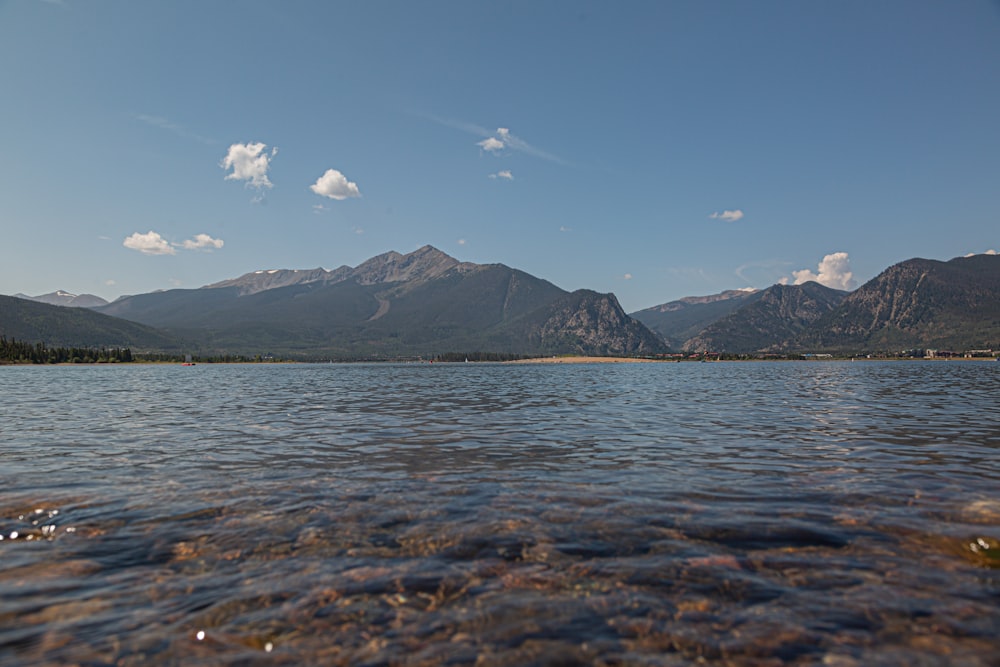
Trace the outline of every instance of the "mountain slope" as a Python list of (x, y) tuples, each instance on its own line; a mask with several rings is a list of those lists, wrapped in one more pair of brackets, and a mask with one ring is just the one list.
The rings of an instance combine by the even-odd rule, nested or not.
[(814, 282), (808, 282), (801, 285), (775, 285), (763, 291), (751, 302), (711, 324), (698, 334), (684, 343), (683, 349), (687, 351), (712, 351), (738, 353), (787, 350), (790, 341), (812, 326), (821, 318), (839, 305), (848, 293), (829, 288)]
[[(644, 326), (626, 316), (614, 296), (582, 291), (570, 294), (548, 282), (500, 264), (482, 265), (463, 263), (427, 245), (409, 254), (384, 253), (357, 266), (303, 276), (275, 273), (254, 273), (197, 290), (175, 290), (123, 298), (101, 309), (105, 313), (165, 329), (185, 337), (203, 341), (205, 353), (249, 353), (268, 352), (305, 357), (387, 357), (436, 354), (451, 351), (490, 351), (523, 354), (575, 353), (621, 355), (658, 352), (663, 346)], [(264, 290), (271, 280), (286, 284)]]
[(817, 322), (815, 327), (799, 336), (795, 342), (796, 346), (830, 350), (858, 349), (881, 350), (899, 350), (907, 348), (926, 348), (963, 349), (1000, 347), (1000, 255), (978, 255), (945, 261), (911, 259), (892, 266), (848, 296), (838, 308)]
[(133, 351), (166, 350), (178, 349), (179, 343), (174, 337), (147, 326), (104, 315), (85, 308), (56, 306), (13, 297), (0, 295), (0, 334), (9, 340), (14, 339), (26, 342), (43, 342), (51, 346), (78, 347), (130, 347)]
[(701, 297), (687, 297), (629, 314), (630, 316), (641, 322), (664, 339), (668, 346), (675, 349), (681, 347), (685, 341), (695, 336), (708, 326), (740, 308), (760, 298), (761, 291), (728, 290), (719, 294)]

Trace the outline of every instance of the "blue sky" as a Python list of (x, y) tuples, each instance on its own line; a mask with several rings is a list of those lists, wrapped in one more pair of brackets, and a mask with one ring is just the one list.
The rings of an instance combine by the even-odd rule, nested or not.
[(911, 256), (943, 259), (1000, 248), (1000, 4), (986, 0), (699, 1), (605, 2), (301, 2), (0, 0), (0, 293), (41, 294), (59, 289), (113, 297), (176, 287), (197, 287), (259, 269), (353, 266), (386, 250), (408, 252), (428, 243), (464, 261), (507, 264), (564, 287), (614, 292), (628, 312), (678, 298), (818, 277), (831, 286), (855, 286)]

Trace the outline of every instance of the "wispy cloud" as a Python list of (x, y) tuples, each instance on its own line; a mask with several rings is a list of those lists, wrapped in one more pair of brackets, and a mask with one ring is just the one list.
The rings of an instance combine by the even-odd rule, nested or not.
[(189, 139), (210, 145), (218, 143), (217, 141), (199, 135), (188, 130), (183, 126), (161, 116), (142, 114), (136, 114), (134, 118), (148, 125), (169, 131), (182, 138)]
[(426, 114), (416, 114), (421, 117), (444, 126), (483, 138), (475, 144), (482, 150), (498, 155), (502, 153), (504, 149), (510, 149), (516, 151), (565, 166), (572, 166), (569, 162), (556, 155), (538, 148), (525, 140), (511, 133), (509, 128), (501, 127), (492, 131), (480, 125), (463, 121)]
[(813, 281), (830, 288), (844, 290), (853, 290), (857, 285), (851, 269), (849, 256), (847, 252), (836, 252), (827, 255), (819, 262), (816, 273), (808, 269), (797, 270), (792, 272), (792, 279), (786, 278), (780, 280), (781, 284), (791, 283), (797, 285)]
[(713, 219), (719, 219), (728, 222), (736, 222), (744, 217), (744, 212), (738, 208), (734, 210), (725, 210), (721, 212), (714, 212), (709, 217)]
[(356, 198), (361, 196), (359, 189), (356, 183), (349, 181), (339, 170), (333, 169), (328, 169), (310, 188), (314, 193), (327, 198), (340, 201), (349, 198)]
[(175, 248), (170, 244), (159, 234), (151, 230), (147, 233), (143, 234), (137, 232), (126, 238), (123, 243), (124, 247), (149, 255), (172, 255), (176, 254)]
[(507, 148), (562, 165), (568, 165), (566, 161), (555, 155), (537, 148), (519, 137), (512, 134), (508, 128), (502, 127), (496, 129), (495, 134), (476, 144), (496, 155)]
[(227, 170), (232, 169), (232, 173), (226, 175), (224, 180), (237, 180), (244, 181), (247, 187), (253, 187), (259, 190), (274, 187), (267, 175), (271, 161), (278, 151), (276, 146), (270, 152), (266, 151), (267, 145), (263, 143), (249, 143), (243, 144), (237, 143), (230, 146), (226, 155), (220, 163), (220, 167)]
[(785, 261), (773, 259), (767, 259), (748, 262), (740, 265), (734, 269), (734, 274), (740, 279), (753, 286), (770, 285), (777, 281), (780, 276), (787, 271), (791, 263)]
[(569, 227), (564, 225), (559, 227), (559, 231), (562, 232), (569, 232), (573, 230)]
[(511, 181), (515, 179), (514, 178), (510, 170), (502, 170), (495, 173), (489, 175), (489, 178), (494, 179), (498, 179)]

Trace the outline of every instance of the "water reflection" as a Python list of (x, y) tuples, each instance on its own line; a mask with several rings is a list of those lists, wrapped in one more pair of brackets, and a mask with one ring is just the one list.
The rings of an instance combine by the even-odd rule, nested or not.
[(0, 661), (16, 663), (172, 664), (694, 664), (993, 664), (1000, 648), (998, 447), (1000, 427), (993, 416), (997, 375), (990, 364), (718, 364), (582, 366), (432, 365), (370, 366), (237, 366), (10, 369), (0, 372), (5, 405), (0, 483)]

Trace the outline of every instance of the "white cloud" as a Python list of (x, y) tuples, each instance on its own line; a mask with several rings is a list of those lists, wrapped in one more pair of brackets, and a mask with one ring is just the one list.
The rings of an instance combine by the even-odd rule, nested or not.
[(192, 239), (185, 240), (181, 245), (184, 248), (190, 250), (204, 250), (219, 249), (223, 247), (224, 241), (220, 239), (214, 239), (207, 234), (198, 234)]
[[(488, 136), (483, 140), (476, 143), (483, 150), (496, 154), (504, 149), (508, 148), (563, 165), (568, 164), (563, 159), (539, 149), (511, 133), (509, 128), (497, 128), (493, 136)], [(488, 133), (475, 126), (469, 126), (462, 129), (468, 129), (484, 135)]]
[[(848, 253), (844, 252), (837, 252), (826, 255), (819, 264), (816, 274), (808, 269), (797, 270), (792, 273), (794, 280), (793, 284), (798, 285), (810, 281), (814, 281), (831, 288), (843, 290), (853, 290), (857, 285), (852, 273)], [(789, 279), (785, 278), (780, 284), (788, 284)]]
[(559, 231), (562, 232), (567, 232), (571, 231), (571, 228), (567, 226), (560, 226)]
[(493, 137), (490, 137), (477, 143), (476, 145), (480, 146), (483, 150), (496, 153), (505, 147), (504, 142)]
[(156, 232), (151, 230), (145, 234), (141, 234), (137, 232), (126, 238), (123, 243), (124, 247), (135, 250), (148, 255), (171, 255), (176, 254), (176, 250), (164, 239)]
[(116, 281), (113, 279), (108, 279), (103, 283), (107, 286), (112, 286), (116, 285)]
[(996, 255), (999, 253), (994, 249), (990, 249), (985, 252), (986, 255)]
[(227, 154), (220, 164), (223, 169), (232, 169), (232, 173), (226, 175), (225, 180), (241, 180), (246, 182), (247, 187), (264, 188), (271, 188), (272, 184), (267, 175), (271, 160), (278, 152), (277, 146), (268, 153), (264, 150), (268, 147), (263, 143), (253, 143), (241, 144), (237, 143), (230, 146)]
[(339, 201), (343, 199), (361, 197), (357, 184), (349, 181), (341, 172), (335, 169), (329, 169), (309, 188), (315, 193), (322, 196)]
[(224, 240), (216, 239), (207, 234), (198, 234), (192, 239), (185, 240), (181, 243), (170, 243), (159, 234), (151, 230), (147, 234), (142, 234), (137, 232), (126, 238), (122, 244), (127, 248), (132, 249), (148, 255), (176, 255), (176, 248), (182, 248), (188, 250), (208, 250), (223, 248)]
[(626, 273), (623, 275), (623, 279), (627, 280), (631, 280), (633, 277), (634, 276), (630, 273)]
[(492, 179), (514, 180), (511, 170), (502, 170), (488, 176)]
[(466, 240), (464, 239), (459, 239), (457, 242), (458, 245), (463, 246), (466, 244)]
[(744, 217), (744, 212), (738, 208), (734, 210), (725, 210), (721, 212), (714, 212), (709, 217), (713, 219), (720, 219), (727, 222), (736, 222)]

